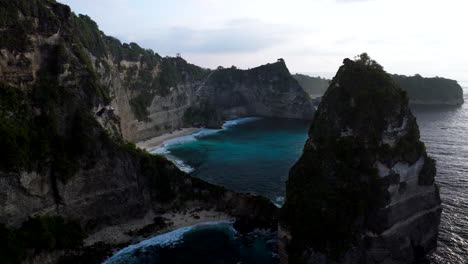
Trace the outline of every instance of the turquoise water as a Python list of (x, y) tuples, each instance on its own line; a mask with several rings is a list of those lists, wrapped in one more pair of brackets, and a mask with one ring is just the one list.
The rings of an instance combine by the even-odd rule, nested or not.
[(186, 140), (182, 139), (178, 142), (169, 142), (165, 149), (166, 153), (182, 162), (191, 168), (191, 174), (212, 183), (222, 185), (235, 191), (255, 193), (267, 197), (276, 202), (281, 202), (285, 192), (285, 183), (289, 170), (300, 157), (311, 121), (306, 121), (287, 119), (261, 118), (247, 118), (233, 121), (226, 124), (224, 129), (218, 131), (204, 130), (198, 133), (191, 141), (180, 144)]
[[(155, 151), (166, 155), (182, 169), (209, 182), (222, 185), (235, 191), (256, 193), (267, 197), (279, 205), (282, 205), (288, 171), (300, 156), (306, 139), (310, 121), (264, 118), (247, 118), (227, 122), (222, 130), (203, 129), (192, 135), (167, 141), (165, 147)], [(426, 143), (427, 150), (437, 161), (438, 174), (436, 180), (440, 187), (443, 209), (437, 250), (432, 256), (431, 263), (465, 263), (468, 255), (468, 140), (466, 133), (468, 129), (468, 103), (460, 107), (442, 107), (430, 106), (412, 107), (420, 127), (422, 140)], [(133, 248), (125, 255), (115, 258), (124, 262), (108, 262), (109, 264), (128, 263), (237, 263), (250, 264), (277, 263), (274, 234), (253, 234), (243, 238), (237, 237), (231, 225), (225, 223), (215, 224), (207, 226), (176, 230), (177, 237), (172, 232), (143, 242), (159, 241), (157, 246)], [(468, 102), (468, 95), (464, 100)]]
[[(203, 129), (191, 135), (167, 141), (164, 147), (154, 152), (166, 155), (182, 169), (189, 172), (193, 175), (212, 183), (222, 185), (235, 191), (255, 193), (269, 198), (280, 206), (283, 202), (288, 171), (300, 156), (306, 139), (310, 122), (297, 120), (265, 118), (245, 118), (226, 122), (222, 129), (218, 130), (208, 129)], [(243, 236), (238, 236), (231, 223), (215, 222), (179, 229), (163, 235), (152, 238), (126, 248), (117, 253), (105, 262), (105, 264), (143, 264), (147, 263), (162, 264), (212, 264), (274, 264), (280, 262), (276, 253), (276, 233), (259, 231)]]

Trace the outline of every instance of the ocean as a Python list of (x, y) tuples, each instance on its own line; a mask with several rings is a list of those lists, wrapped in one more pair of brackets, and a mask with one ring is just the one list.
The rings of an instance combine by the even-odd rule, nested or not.
[(413, 113), (417, 118), (420, 129), (422, 140), (425, 142), (428, 153), (437, 160), (437, 174), (436, 181), (439, 185), (443, 208), (438, 243), (438, 249), (432, 256), (432, 263), (468, 263), (468, 97), (465, 89), (465, 104), (460, 107), (435, 107), (425, 106), (413, 107)]
[[(182, 169), (209, 182), (222, 185), (235, 191), (255, 193), (271, 199), (278, 207), (284, 202), (285, 184), (289, 170), (300, 156), (306, 139), (310, 122), (297, 120), (253, 117), (229, 121), (220, 130), (202, 129), (191, 135), (166, 141), (163, 147), (154, 152), (164, 154)], [(440, 186), (443, 210), (437, 251), (431, 255), (431, 263), (468, 263), (468, 103), (459, 107), (413, 106), (412, 109), (420, 127), (421, 137), (425, 143), (429, 154), (437, 160), (437, 176), (436, 181)], [(274, 235), (266, 233), (257, 233), (244, 237), (238, 237), (230, 223), (210, 223), (203, 226), (197, 226), (175, 231), (179, 236), (156, 237), (152, 240), (167, 242), (155, 246), (147, 247), (148, 241), (139, 246), (135, 246), (107, 264), (121, 263), (117, 260), (135, 260), (124, 263), (241, 263), (245, 264), (264, 263), (278, 263), (274, 243)]]
[(237, 236), (237, 232), (232, 226), (232, 222), (222, 221), (210, 222), (182, 228), (141, 242), (123, 249), (118, 252), (102, 264), (204, 264), (237, 264), (241, 263), (272, 264), (278, 263), (278, 258), (275, 252), (276, 242), (275, 233), (263, 231), (258, 231), (247, 236), (243, 237)]

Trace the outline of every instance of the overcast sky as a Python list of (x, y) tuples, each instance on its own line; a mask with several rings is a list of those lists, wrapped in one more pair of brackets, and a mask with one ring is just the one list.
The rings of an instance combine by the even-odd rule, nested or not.
[(124, 42), (136, 42), (145, 48), (150, 48), (161, 55), (175, 56), (178, 51), (191, 63), (210, 68), (235, 65), (241, 68), (249, 68), (284, 58), (291, 72), (314, 73), (332, 77), (344, 58), (367, 52), (389, 72), (410, 75), (417, 73), (427, 76), (442, 76), (455, 79), (468, 86), (468, 1), (464, 0), (58, 0), (71, 6), (73, 12), (90, 15), (105, 33), (118, 38)]

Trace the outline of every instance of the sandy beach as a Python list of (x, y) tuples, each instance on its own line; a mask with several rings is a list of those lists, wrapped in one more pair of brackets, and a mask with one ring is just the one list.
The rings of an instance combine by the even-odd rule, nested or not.
[(208, 210), (199, 208), (183, 211), (174, 211), (168, 212), (162, 215), (157, 215), (152, 212), (148, 213), (144, 218), (132, 220), (124, 224), (117, 225), (106, 227), (88, 237), (84, 241), (84, 246), (90, 246), (100, 242), (102, 242), (114, 245), (120, 245), (128, 243), (137, 243), (144, 237), (136, 237), (128, 234), (137, 230), (144, 226), (153, 224), (155, 216), (162, 217), (166, 220), (167, 226), (162, 229), (157, 231), (153, 236), (163, 234), (181, 228), (195, 225), (206, 222), (217, 221), (228, 221), (233, 219), (233, 217), (225, 213), (212, 210)]
[(197, 128), (191, 127), (189, 128), (184, 128), (174, 131), (171, 133), (164, 134), (160, 136), (155, 137), (148, 140), (143, 141), (136, 143), (137, 147), (147, 150), (149, 152), (162, 146), (163, 143), (168, 140), (189, 135), (195, 132), (201, 128)]

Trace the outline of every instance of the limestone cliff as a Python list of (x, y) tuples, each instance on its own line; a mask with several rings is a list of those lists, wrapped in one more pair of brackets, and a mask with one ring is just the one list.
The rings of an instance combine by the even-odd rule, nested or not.
[(310, 98), (302, 89), (296, 80), (292, 77), (287, 68), (284, 60), (280, 59), (275, 63), (265, 65), (247, 70), (240, 70), (235, 68), (223, 69), (219, 69), (211, 73), (203, 86), (201, 86), (197, 92), (198, 104), (190, 109), (185, 117), (188, 122), (196, 123), (202, 120), (212, 126), (219, 126), (223, 120), (249, 116), (278, 117), (311, 120), (315, 111)]
[[(161, 230), (161, 218), (165, 227), (164, 214), (179, 213), (196, 214), (197, 210), (217, 211), (239, 220), (235, 223), (242, 231), (257, 227), (275, 228), (276, 207), (266, 199), (232, 192), (218, 186), (211, 185), (182, 172), (163, 157), (151, 155), (124, 141), (122, 137), (136, 139), (147, 133), (140, 123), (132, 120), (136, 115), (141, 119), (154, 117), (160, 111), (165, 113), (164, 120), (157, 124), (168, 124), (182, 115), (176, 107), (183, 109), (191, 96), (185, 92), (192, 89), (208, 72), (179, 58), (162, 58), (150, 51), (139, 48), (136, 44), (124, 45), (98, 31), (94, 23), (87, 17), (74, 15), (68, 7), (51, 0), (0, 1), (0, 189), (0, 233), (2, 244), (0, 251), (0, 263), (16, 263), (27, 257), (32, 262), (38, 253), (56, 252), (45, 256), (53, 263), (68, 250), (79, 248), (78, 254), (85, 253), (99, 242), (109, 245), (128, 243), (138, 237), (152, 235)], [(85, 238), (83, 248), (75, 235), (74, 244), (60, 232), (73, 225), (63, 224), (62, 218), (49, 218), (58, 215), (67, 221), (73, 221), (82, 231)], [(148, 115), (146, 106), (159, 99), (159, 108)], [(43, 216), (48, 218), (28, 218), (33, 216)], [(20, 228), (20, 232), (7, 231)]]
[[(92, 80), (91, 86), (95, 87), (104, 100), (91, 102), (97, 111), (110, 108), (121, 121), (117, 130), (126, 139), (134, 142), (168, 133), (185, 126), (196, 125), (201, 126), (219, 124), (225, 119), (242, 117), (249, 115), (270, 116), (309, 119), (313, 114), (313, 108), (309, 98), (292, 77), (283, 61), (258, 67), (250, 70), (224, 69), (213, 71), (190, 64), (181, 58), (162, 57), (151, 50), (143, 49), (135, 43), (123, 44), (118, 40), (101, 32), (96, 24), (89, 16), (69, 14), (65, 17), (56, 17), (58, 9), (44, 12), (37, 8), (43, 3), (35, 1), (28, 4), (21, 1), (16, 4), (34, 16), (42, 15), (45, 19), (32, 21), (28, 16), (16, 17), (12, 14), (5, 16), (4, 21), (22, 21), (9, 30), (0, 32), (4, 46), (11, 49), (4, 49), (0, 70), (2, 79), (18, 86), (27, 86), (37, 82), (42, 61), (54, 59), (54, 67), (61, 68), (60, 79), (65, 82), (76, 82), (76, 74), (66, 61), (61, 61), (62, 57), (50, 53), (51, 48), (55, 48), (55, 52), (62, 52), (64, 44), (73, 41), (80, 43), (70, 48), (77, 53), (83, 68), (82, 73), (90, 76)], [(48, 34), (34, 35), (35, 26)], [(4, 4), (6, 10), (14, 4)], [(11, 53), (12, 49), (20, 53)], [(69, 32), (65, 27), (74, 30)], [(48, 49), (43, 45), (50, 45)]]
[(286, 201), (281, 214), (280, 234), (282, 243), (282, 261), (292, 263), (417, 263), (424, 260), (424, 255), (436, 248), (441, 209), (438, 187), (434, 182), (436, 172), (435, 161), (427, 156), (424, 144), (419, 139), (418, 125), (408, 106), (408, 98), (405, 92), (399, 88), (381, 66), (364, 54), (355, 61), (346, 59), (331, 83), (316, 113), (302, 156), (290, 171), (287, 187)]
[(89, 17), (81, 15), (71, 19), (76, 29), (74, 33), (82, 44), (84, 53), (89, 57), (88, 65), (96, 74), (96, 82), (108, 90), (108, 104), (120, 118), (121, 131), (124, 138), (134, 142), (168, 133), (185, 126), (219, 126), (224, 120), (254, 115), (310, 119), (314, 111), (309, 97), (302, 90), (290, 74), (283, 60), (276, 63), (261, 66), (250, 70), (220, 69), (213, 71), (190, 64), (181, 58), (162, 57), (152, 51), (141, 48), (136, 43), (122, 44), (116, 39), (105, 35)]

